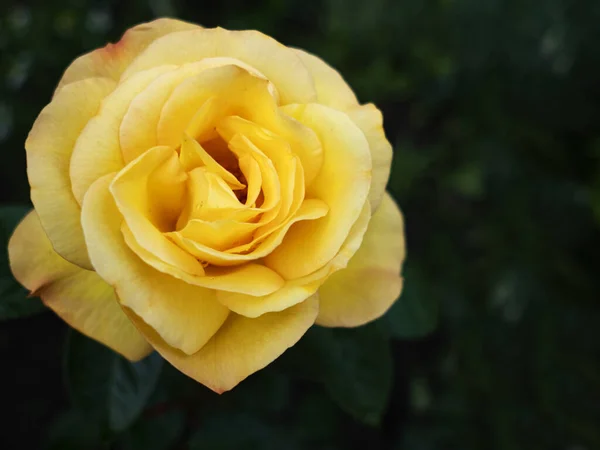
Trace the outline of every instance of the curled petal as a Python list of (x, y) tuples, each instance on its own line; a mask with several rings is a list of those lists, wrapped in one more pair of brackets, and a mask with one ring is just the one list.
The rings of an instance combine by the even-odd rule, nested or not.
[(75, 264), (87, 269), (91, 267), (80, 222), (80, 207), (72, 192), (69, 171), (70, 161), (78, 136), (91, 118), (97, 114), (102, 101), (114, 88), (115, 84), (112, 80), (100, 78), (90, 78), (69, 84), (55, 95), (51, 103), (44, 108), (36, 120), (26, 142), (28, 174), (31, 190), (31, 198), (44, 228), (53, 246), (60, 255)]
[(121, 170), (125, 166), (120, 146), (119, 133), (121, 121), (133, 98), (161, 74), (173, 70), (174, 66), (161, 66), (140, 73), (121, 84), (103, 101), (98, 114), (87, 123), (78, 138), (71, 157), (70, 172), (73, 193), (80, 205), (87, 190), (92, 183), (104, 175)]
[(35, 211), (31, 211), (21, 222), (10, 239), (8, 250), (11, 268), (17, 280), (31, 291), (33, 295), (41, 297), (42, 301), (73, 328), (113, 349), (130, 360), (135, 361), (144, 358), (152, 349), (123, 312), (118, 303), (113, 289), (93, 271), (88, 271), (68, 262), (54, 251), (50, 242), (46, 236)]
[(371, 189), (369, 193), (369, 200), (374, 212), (379, 205), (389, 178), (392, 156), (392, 148), (385, 135), (383, 128), (383, 118), (381, 113), (373, 104), (359, 105), (355, 95), (343, 78), (337, 71), (318, 57), (304, 51), (296, 49), (298, 55), (312, 75), (317, 93), (318, 102), (347, 113), (357, 126), (362, 130), (366, 137), (371, 151), (373, 176)]
[[(113, 179), (110, 188), (124, 223), (121, 227), (124, 240), (130, 249), (143, 261), (154, 268), (190, 284), (210, 289), (215, 289), (259, 295), (266, 295), (280, 288), (285, 282), (276, 272), (262, 265), (252, 264), (231, 268), (211, 268), (205, 271), (200, 261), (182, 247), (176, 239), (180, 232), (172, 232), (178, 220), (178, 214), (183, 208), (185, 196), (185, 185), (188, 175), (183, 172), (175, 151), (168, 147), (155, 147), (142, 155), (131, 163)], [(225, 182), (211, 173), (204, 173), (208, 178), (213, 180), (224, 189), (214, 196), (215, 189), (209, 189), (207, 204), (215, 203), (220, 206), (229, 193), (231, 197), (230, 201), (241, 206)]]
[[(321, 268), (337, 254), (367, 200), (371, 179), (371, 161), (368, 144), (363, 134), (345, 114), (322, 105), (312, 104), (308, 105), (292, 105), (284, 108), (285, 112), (316, 131), (322, 141), (324, 156), (323, 165), (319, 174), (305, 192), (307, 197), (321, 199), (330, 207), (327, 215), (318, 220), (302, 222), (290, 229), (281, 245), (265, 258), (266, 263), (288, 280), (302, 277)], [(310, 242), (311, 251), (307, 251), (306, 246)]]
[(190, 284), (207, 288), (251, 295), (267, 295), (279, 289), (285, 284), (281, 276), (271, 269), (260, 264), (250, 263), (234, 267), (207, 267), (204, 276), (195, 276), (187, 273), (178, 268), (164, 262), (138, 245), (134, 236), (125, 227), (123, 233), (128, 246), (147, 264), (164, 273), (172, 276)]
[(307, 103), (315, 100), (316, 96), (312, 78), (303, 63), (294, 51), (282, 45), (273, 39), (257, 31), (230, 31), (219, 28), (184, 31), (170, 34), (156, 40), (137, 57), (122, 76), (127, 77), (142, 70), (164, 64), (174, 64), (178, 65), (211, 57), (225, 57), (237, 59), (256, 69), (277, 86), (281, 96), (282, 103)]
[[(122, 154), (126, 163), (131, 161), (150, 148), (159, 145), (158, 132), (159, 121), (165, 104), (175, 89), (187, 79), (200, 74), (206, 69), (206, 64), (200, 61), (180, 66), (159, 76), (134, 97), (123, 117), (119, 129), (119, 135)], [(178, 133), (177, 141), (172, 143), (174, 147), (181, 138), (181, 133)]]
[(99, 275), (114, 287), (121, 304), (132, 310), (160, 335), (169, 345), (179, 349), (185, 353), (193, 353), (203, 346), (220, 327), (228, 316), (228, 310), (216, 301), (214, 291), (190, 284), (156, 270), (142, 261), (125, 243), (121, 230), (123, 220), (110, 192), (109, 187), (114, 175), (109, 174), (94, 183), (85, 197), (82, 212), (82, 222), (92, 264)]
[(229, 116), (240, 116), (269, 130), (286, 141), (302, 162), (307, 184), (311, 182), (319, 171), (322, 163), (322, 149), (318, 139), (313, 131), (280, 111), (278, 102), (271, 89), (272, 84), (263, 78), (255, 76), (236, 65), (212, 68), (188, 79), (175, 89), (163, 108), (158, 126), (158, 144), (176, 146), (184, 131), (201, 142), (216, 138), (214, 131), (216, 127), (222, 137), (229, 142), (233, 136), (231, 127), (222, 127), (219, 120)]
[(358, 102), (354, 93), (342, 77), (339, 72), (326, 63), (320, 58), (305, 51), (298, 49), (294, 49), (312, 76), (317, 94), (317, 102), (324, 105), (343, 111), (358, 106)]
[(231, 116), (220, 121), (217, 127), (218, 133), (226, 139), (243, 136), (246, 145), (255, 151), (259, 149), (261, 153), (267, 156), (272, 163), (278, 178), (280, 195), (277, 202), (270, 204), (266, 202), (262, 206), (263, 211), (267, 206), (271, 209), (260, 218), (261, 227), (257, 231), (253, 241), (230, 251), (234, 253), (239, 252), (244, 253), (256, 248), (257, 244), (266, 236), (285, 225), (287, 219), (294, 216), (305, 197), (305, 189), (304, 170), (299, 158), (295, 156), (289, 143), (274, 133), (250, 121), (237, 116)]
[(363, 132), (369, 144), (372, 162), (372, 182), (368, 197), (372, 207), (373, 212), (376, 211), (384, 195), (389, 178), (393, 153), (391, 144), (387, 139), (383, 127), (383, 117), (380, 111), (372, 104), (367, 104), (345, 111), (353, 121)]
[(379, 208), (372, 218), (360, 248), (352, 258), (346, 268), (333, 274), (320, 288), (321, 306), (317, 323), (324, 326), (335, 326), (354, 327), (367, 323), (383, 315), (400, 295), (403, 283), (400, 271), (405, 255), (405, 245), (402, 215), (391, 196), (386, 193)]
[(67, 84), (89, 78), (100, 77), (116, 81), (120, 79), (121, 75), (136, 56), (140, 54), (155, 39), (173, 32), (201, 28), (196, 25), (173, 19), (163, 18), (151, 22), (140, 24), (128, 30), (123, 36), (120, 41), (114, 44), (109, 44), (104, 47), (83, 55), (76, 59), (66, 70), (57, 88), (57, 92)]
[(164, 358), (185, 374), (220, 394), (231, 389), (251, 374), (265, 367), (277, 358), (286, 350), (295, 344), (313, 324), (318, 311), (318, 297), (315, 295), (304, 302), (281, 312), (266, 314), (253, 320), (233, 313), (213, 337), (200, 351), (192, 355), (186, 355), (169, 346), (151, 329), (131, 312), (130, 316), (138, 328)]
[[(298, 222), (309, 220), (316, 220), (326, 215), (328, 211), (328, 207), (324, 202), (314, 199), (309, 199), (304, 202), (297, 212), (286, 224), (259, 243), (253, 251), (247, 254), (234, 254), (226, 252), (221, 252), (198, 242), (184, 237), (178, 232), (170, 233), (170, 237), (183, 248), (200, 259), (221, 266), (232, 266), (246, 262), (253, 261), (266, 256), (275, 248), (282, 243), (286, 234), (291, 227)], [(277, 289), (283, 285), (283, 279), (279, 278), (282, 282)], [(275, 292), (275, 288), (268, 293)], [(258, 295), (267, 295), (265, 294), (255, 294)], [(228, 291), (233, 292), (230, 288)]]
[(156, 147), (144, 153), (125, 168), (114, 179), (110, 188), (120, 212), (138, 245), (159, 259), (190, 274), (204, 275), (203, 265), (168, 239), (163, 233), (172, 230), (184, 205), (187, 175), (181, 168), (177, 153), (169, 147)]
[(246, 186), (239, 182), (236, 177), (224, 168), (194, 139), (190, 137), (187, 133), (184, 133), (180, 153), (180, 159), (182, 164), (188, 172), (200, 166), (204, 166), (209, 171), (217, 175), (222, 179), (233, 189), (242, 189)]
[(217, 299), (224, 305), (237, 314), (250, 318), (256, 318), (268, 313), (279, 312), (298, 304), (304, 301), (316, 292), (321, 282), (319, 280), (304, 284), (300, 281), (295, 281), (287, 282), (283, 287), (269, 295), (261, 296), (252, 296), (244, 294), (225, 292), (217, 292)]
[[(271, 294), (263, 296), (255, 296), (226, 292), (217, 292), (217, 299), (235, 313), (251, 318), (258, 317), (268, 312), (280, 311), (302, 302), (314, 294), (330, 275), (347, 266), (349, 260), (356, 252), (360, 246), (371, 216), (370, 212), (371, 208), (367, 201), (359, 217), (351, 228), (349, 234), (337, 255), (327, 264), (318, 270), (306, 276), (287, 281), (280, 289)], [(315, 202), (315, 200), (307, 200), (305, 202)]]

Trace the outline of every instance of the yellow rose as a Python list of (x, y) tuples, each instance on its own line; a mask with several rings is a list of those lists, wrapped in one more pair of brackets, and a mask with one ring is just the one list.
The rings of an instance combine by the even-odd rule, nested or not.
[(353, 327), (380, 317), (401, 293), (404, 246), (402, 215), (385, 190), (393, 151), (383, 132), (381, 113), (371, 104), (361, 105), (342, 77), (322, 60), (303, 51), (289, 48), (258, 32), (209, 29), (170, 19), (161, 19), (129, 29), (120, 41), (77, 58), (64, 73), (51, 101), (39, 115), (26, 142), (28, 173), (34, 210), (20, 223), (9, 243), (10, 264), (16, 278), (73, 327), (135, 361), (155, 350), (184, 373), (217, 392), (227, 391), (293, 346), (312, 325)]

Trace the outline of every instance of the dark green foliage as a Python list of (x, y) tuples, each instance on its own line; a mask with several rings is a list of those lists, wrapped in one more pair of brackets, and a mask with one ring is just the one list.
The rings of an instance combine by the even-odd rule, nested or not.
[(77, 410), (71, 410), (64, 413), (57, 418), (50, 429), (45, 444), (45, 448), (49, 450), (79, 450), (84, 448), (95, 449), (99, 449), (106, 448), (106, 439), (103, 435), (103, 431), (100, 422), (88, 419)]
[(30, 209), (30, 207), (20, 206), (4, 206), (0, 208), (0, 322), (4, 320), (24, 317), (44, 311), (44, 307), (39, 299), (35, 298), (27, 298), (27, 290), (20, 285), (14, 278), (9, 268), (7, 248), (8, 241), (15, 227)]
[(413, 265), (409, 260), (403, 270), (404, 280), (404, 288), (401, 298), (391, 307), (382, 320), (387, 324), (391, 336), (398, 339), (417, 339), (422, 338), (433, 332), (437, 326), (439, 311), (439, 305), (437, 299), (439, 295), (434, 285), (429, 284), (427, 280), (418, 277), (418, 273), (413, 270)]
[(389, 338), (385, 332), (375, 325), (371, 324), (354, 329), (328, 329), (320, 327), (313, 327), (298, 344), (286, 353), (278, 364), (282, 366), (285, 373), (321, 383), (331, 397), (340, 407), (358, 420), (373, 426), (378, 425), (387, 405), (393, 377), (392, 359)]
[(73, 403), (90, 421), (98, 421), (110, 431), (118, 432), (127, 429), (145, 408), (158, 380), (163, 361), (159, 354), (153, 353), (140, 361), (133, 363), (100, 344), (72, 330), (67, 343), (65, 366), (65, 375)]
[(123, 444), (123, 450), (168, 450), (173, 448), (177, 444), (184, 429), (185, 421), (184, 413), (180, 411), (162, 411), (158, 410), (154, 415), (147, 418), (142, 419), (131, 428), (122, 440)]
[[(0, 434), (0, 448), (103, 449), (256, 449), (531, 450), (590, 450), (600, 447), (600, 310), (598, 288), (600, 233), (600, 1), (374, 0), (279, 0), (200, 2), (188, 0), (117, 1), (53, 0), (26, 2), (5, 0), (0, 7), (0, 138), (3, 160), (0, 171), (2, 202), (26, 204), (28, 197), (23, 143), (36, 115), (50, 98), (62, 71), (76, 55), (117, 39), (128, 26), (161, 15), (176, 16), (208, 26), (260, 29), (286, 44), (308, 49), (338, 68), (363, 102), (375, 102), (384, 112), (386, 134), (396, 149), (389, 188), (404, 210), (408, 244), (404, 295), (378, 323), (353, 330), (314, 329), (279, 361), (241, 383), (235, 390), (218, 397), (165, 364), (154, 392), (141, 392), (139, 383), (110, 431), (107, 410), (83, 420), (83, 411), (112, 404), (104, 386), (116, 356), (92, 342), (79, 342), (91, 352), (78, 369), (104, 361), (108, 364), (80, 378), (69, 375), (71, 393), (86, 385), (94, 389), (77, 393), (72, 411), (60, 385), (56, 359), (59, 338), (46, 339), (45, 330), (63, 329), (53, 314), (0, 323), (1, 385), (8, 391), (11, 413)], [(1, 277), (0, 318), (6, 318), (5, 308), (41, 307), (12, 283), (4, 253)], [(0, 214), (4, 243), (17, 219), (8, 222)], [(22, 374), (40, 371), (39, 390)]]

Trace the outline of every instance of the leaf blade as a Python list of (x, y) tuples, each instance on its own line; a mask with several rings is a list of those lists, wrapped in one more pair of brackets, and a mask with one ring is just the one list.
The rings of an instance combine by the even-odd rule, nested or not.
[(47, 310), (39, 298), (29, 298), (27, 290), (20, 285), (15, 279), (11, 272), (8, 257), (8, 242), (14, 230), (18, 224), (31, 208), (24, 205), (0, 206), (0, 321), (27, 317)]
[(128, 428), (142, 412), (157, 384), (163, 361), (156, 352), (133, 364), (111, 350), (71, 329), (68, 341), (66, 357), (66, 373), (70, 394), (74, 404), (92, 420), (99, 421), (109, 430), (119, 432)]

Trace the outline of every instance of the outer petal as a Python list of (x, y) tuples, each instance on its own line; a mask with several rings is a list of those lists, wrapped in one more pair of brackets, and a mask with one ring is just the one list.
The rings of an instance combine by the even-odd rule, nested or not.
[(124, 234), (125, 240), (130, 249), (147, 264), (163, 273), (168, 274), (189, 284), (211, 290), (234, 292), (258, 296), (270, 294), (283, 286), (285, 282), (276, 272), (260, 264), (249, 263), (235, 267), (208, 267), (205, 272), (205, 276), (196, 276), (188, 274), (173, 266), (168, 264), (141, 248), (131, 233), (125, 230)]
[[(261, 77), (253, 75), (236, 65), (229, 65), (209, 69), (185, 81), (175, 89), (163, 108), (158, 126), (158, 143), (162, 145), (177, 146), (184, 131), (202, 143), (217, 136), (211, 135), (216, 124), (218, 133), (228, 142), (233, 137), (231, 133), (239, 130), (240, 123), (235, 120), (228, 122), (229, 126), (225, 126), (214, 119), (238, 114), (252, 122), (269, 130), (287, 141), (302, 162), (307, 183), (311, 182), (318, 173), (322, 163), (322, 149), (318, 138), (312, 130), (291, 119), (280, 111), (270, 83)], [(216, 97), (214, 101), (209, 100), (212, 96)]]
[(74, 328), (120, 353), (130, 360), (140, 360), (153, 349), (140, 334), (123, 312), (116, 299), (113, 289), (94, 272), (82, 269), (68, 262), (55, 253), (50, 242), (46, 236), (36, 213), (32, 211), (23, 220), (15, 231), (9, 243), (9, 255), (11, 268), (16, 278), (35, 295), (40, 296), (44, 303)]
[(343, 111), (359, 106), (356, 96), (340, 74), (340, 73), (326, 63), (318, 57), (300, 49), (294, 49), (312, 76), (317, 94), (317, 102), (336, 109)]
[[(176, 87), (186, 79), (196, 75), (206, 69), (206, 65), (202, 61), (183, 65), (158, 77), (133, 99), (120, 125), (120, 140), (121, 148), (125, 162), (130, 162), (148, 149), (157, 145), (157, 126), (165, 103)], [(177, 144), (182, 139), (179, 134)]]
[(73, 193), (77, 201), (81, 204), (84, 195), (91, 184), (99, 178), (109, 173), (120, 170), (124, 167), (124, 160), (121, 152), (119, 131), (121, 122), (132, 100), (151, 82), (164, 73), (173, 70), (174, 66), (160, 66), (140, 73), (118, 86), (103, 102), (97, 115), (89, 121), (79, 136), (73, 151), (70, 166), (70, 175)]
[(350, 261), (346, 269), (334, 273), (319, 290), (321, 304), (317, 323), (324, 326), (334, 326), (353, 327), (362, 325), (383, 315), (400, 295), (402, 288), (402, 279), (400, 272), (405, 255), (404, 229), (402, 215), (391, 196), (386, 193), (379, 208), (373, 216), (363, 240), (362, 245)]
[(318, 312), (318, 297), (315, 295), (304, 302), (281, 312), (267, 314), (255, 319), (251, 319), (232, 314), (218, 332), (198, 353), (188, 356), (170, 347), (152, 330), (130, 312), (130, 317), (150, 342), (162, 356), (182, 372), (218, 393), (222, 393), (231, 389), (251, 374), (265, 367), (277, 358), (288, 348), (296, 344), (313, 323)]
[(177, 215), (182, 208), (185, 195), (185, 185), (187, 176), (180, 166), (176, 151), (168, 147), (154, 147), (144, 153), (117, 174), (111, 184), (110, 189), (121, 214), (139, 245), (147, 251), (169, 264), (189, 273), (204, 275), (204, 270), (199, 262), (164, 236), (160, 230), (171, 226), (177, 221)]
[(214, 57), (228, 57), (237, 59), (253, 67), (273, 82), (280, 94), (282, 104), (293, 103), (305, 103), (314, 101), (316, 97), (312, 77), (296, 53), (273, 39), (257, 31), (230, 31), (219, 28), (184, 31), (168, 35), (156, 40), (132, 62), (124, 74), (125, 78), (136, 72), (163, 64), (181, 64)]
[[(142, 260), (156, 269), (180, 279), (188, 283), (207, 288), (260, 295), (265, 295), (275, 291), (284, 284), (284, 280), (274, 271), (262, 265), (251, 264), (229, 269), (211, 268), (205, 272), (199, 261), (166, 237), (172, 233), (163, 234), (160, 230), (167, 230), (174, 226), (185, 199), (185, 183), (188, 176), (182, 169), (175, 151), (168, 147), (154, 147), (141, 155), (115, 176), (110, 188), (117, 206), (127, 225), (122, 229), (126, 243)], [(241, 205), (229, 187), (225, 185), (236, 202)], [(222, 182), (216, 175), (208, 173)]]
[(82, 212), (82, 222), (91, 260), (97, 272), (110, 284), (115, 288), (121, 304), (133, 310), (147, 323), (170, 345), (190, 354), (199, 350), (222, 325), (228, 314), (228, 310), (217, 302), (214, 291), (189, 284), (170, 276), (157, 271), (140, 260), (125, 243), (121, 230), (122, 218), (109, 191), (109, 186), (113, 178), (111, 174), (96, 181), (85, 196)]
[[(303, 301), (315, 293), (331, 274), (346, 267), (350, 259), (357, 251), (361, 243), (371, 216), (371, 208), (367, 201), (364, 206), (359, 217), (352, 227), (338, 254), (327, 264), (318, 270), (306, 276), (288, 281), (280, 289), (269, 295), (263, 296), (254, 296), (218, 291), (216, 298), (233, 312), (247, 317), (254, 318), (266, 313), (284, 310)], [(307, 200), (304, 202), (314, 202), (317, 200)]]
[(304, 301), (316, 292), (321, 282), (320, 280), (305, 284), (295, 281), (289, 281), (283, 287), (271, 294), (264, 296), (253, 296), (235, 293), (221, 291), (216, 293), (219, 301), (228, 307), (231, 311), (249, 318), (255, 318), (267, 313), (282, 311), (290, 307), (298, 304)]
[[(170, 235), (173, 240), (192, 254), (198, 258), (207, 261), (216, 265), (225, 266), (234, 265), (248, 261), (242, 268), (246, 268), (250, 266), (257, 266), (270, 271), (272, 271), (263, 265), (256, 265), (250, 262), (268, 255), (273, 249), (280, 245), (291, 226), (301, 221), (312, 220), (319, 219), (327, 214), (328, 208), (322, 201), (315, 199), (307, 199), (302, 205), (295, 215), (283, 226), (269, 236), (263, 241), (251, 252), (247, 254), (233, 254), (217, 251), (206, 246), (201, 245), (189, 239), (182, 238), (180, 233), (174, 233)], [(244, 292), (253, 295), (268, 295), (277, 289), (272, 289), (267, 293), (259, 294), (255, 287), (254, 292)], [(258, 287), (260, 279), (250, 279), (248, 282)], [(243, 292), (238, 289), (234, 291), (228, 288), (229, 292)], [(278, 288), (283, 286), (284, 280), (277, 276), (282, 281)]]
[(199, 26), (173, 19), (162, 18), (151, 22), (140, 24), (128, 30), (123, 36), (120, 41), (114, 44), (109, 44), (104, 47), (83, 55), (78, 58), (68, 67), (59, 83), (57, 91), (67, 84), (84, 79), (94, 77), (103, 77), (118, 81), (125, 70), (132, 60), (157, 38), (173, 32), (200, 28)]
[(321, 219), (299, 223), (290, 229), (281, 245), (265, 258), (266, 264), (278, 272), (287, 280), (305, 276), (324, 266), (338, 253), (352, 226), (359, 216), (367, 198), (371, 181), (371, 161), (367, 142), (363, 134), (345, 114), (325, 106), (317, 104), (291, 105), (284, 108), (285, 112), (314, 130), (322, 141), (324, 158), (321, 170), (311, 185), (306, 187), (306, 198), (316, 198), (324, 201), (329, 207), (329, 213)]
[(371, 189), (369, 193), (369, 198), (373, 211), (377, 210), (389, 178), (392, 156), (392, 148), (385, 135), (383, 128), (383, 118), (381, 113), (373, 104), (359, 105), (354, 93), (339, 73), (321, 59), (302, 50), (295, 50), (312, 75), (317, 93), (317, 101), (322, 104), (346, 112), (366, 136), (371, 151), (373, 176)]
[(242, 189), (246, 186), (239, 182), (236, 177), (218, 163), (195, 139), (191, 138), (188, 134), (184, 133), (180, 149), (180, 160), (185, 169), (189, 172), (198, 167), (205, 166), (207, 170), (217, 175), (233, 189)]
[(84, 268), (91, 268), (80, 223), (80, 207), (73, 195), (69, 175), (70, 160), (77, 138), (89, 120), (97, 113), (102, 101), (114, 88), (115, 84), (112, 80), (97, 78), (90, 78), (69, 85), (56, 94), (50, 104), (45, 107), (36, 120), (26, 142), (28, 174), (31, 190), (31, 197), (42, 224), (55, 250), (66, 259)]
[(393, 153), (391, 145), (387, 139), (383, 127), (383, 117), (380, 111), (372, 104), (367, 104), (345, 111), (354, 122), (363, 132), (369, 144), (372, 162), (372, 183), (368, 198), (371, 203), (372, 211), (376, 211), (384, 195), (389, 178)]

